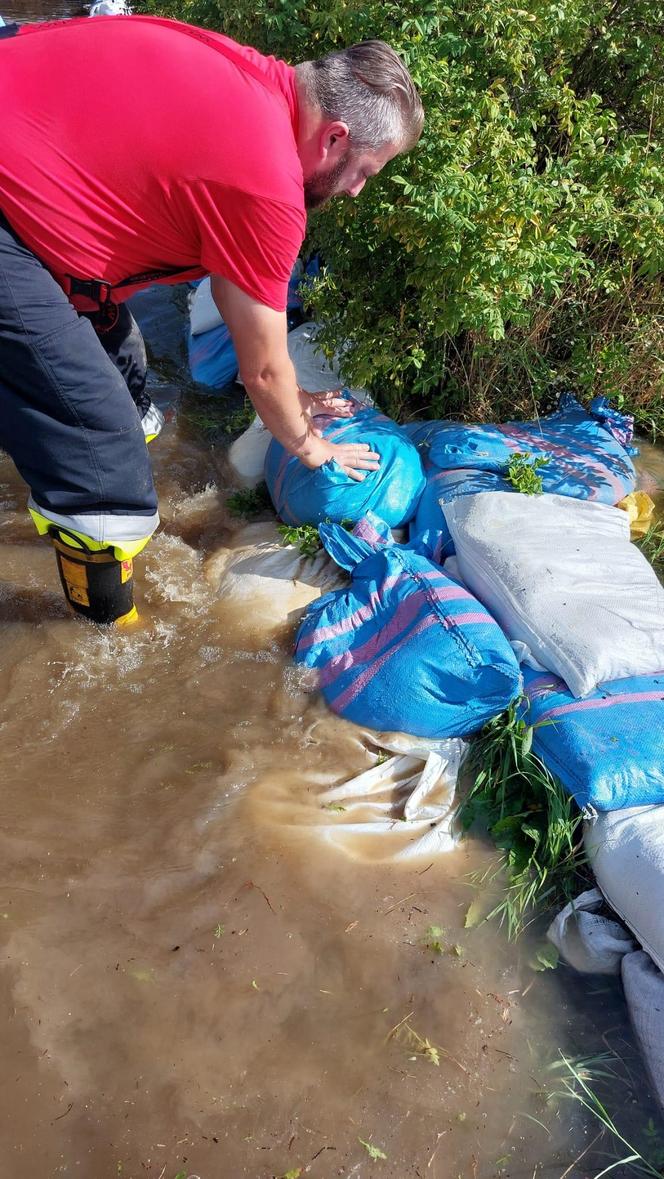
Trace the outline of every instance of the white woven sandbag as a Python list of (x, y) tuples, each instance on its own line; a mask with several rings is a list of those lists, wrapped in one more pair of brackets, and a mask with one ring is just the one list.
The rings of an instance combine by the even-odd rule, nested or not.
[[(387, 863), (409, 863), (424, 857), (424, 864), (457, 848), (460, 831), (456, 829), (457, 780), (468, 747), (459, 737), (432, 741), (400, 733), (383, 733), (352, 726), (362, 764), (366, 764), (367, 754), (374, 764), (341, 784), (337, 783), (349, 737), (347, 726), (328, 711), (317, 718), (306, 736), (315, 745), (322, 735), (339, 728), (340, 763), (333, 760), (323, 768), (307, 772), (306, 789), (298, 789), (291, 766), (278, 764), (251, 791), (251, 803), (264, 824), (266, 819), (311, 841), (318, 840), (356, 862)], [(386, 759), (384, 749), (393, 754)]]
[(248, 525), (237, 532), (228, 546), (220, 549), (206, 561), (205, 576), (218, 592), (219, 601), (217, 613), (244, 634), (267, 636), (289, 624), (296, 624), (309, 602), (346, 583), (346, 576), (322, 549), (313, 557), (304, 557), (295, 545), (284, 546), (273, 522), (261, 522)]
[(295, 369), (298, 384), (309, 393), (334, 391), (345, 387), (356, 400), (372, 404), (372, 400), (366, 390), (348, 386), (344, 382), (339, 372), (338, 357), (330, 364), (321, 349), (312, 342), (317, 329), (317, 324), (309, 322), (301, 325), (289, 333), (287, 339), (288, 352)]
[(131, 15), (131, 6), (123, 0), (97, 0), (97, 2), (92, 4), (89, 13), (89, 17), (94, 17), (112, 15)]
[[(392, 752), (392, 756), (344, 783), (325, 792), (319, 801), (325, 816), (316, 826), (325, 840), (354, 856), (358, 839), (380, 835), (391, 860), (398, 861), (440, 854), (455, 849), (457, 838), (453, 826), (456, 809), (455, 794), (459, 772), (467, 747), (461, 738), (452, 738), (436, 741), (395, 733), (382, 733), (370, 738), (378, 747)], [(397, 834), (396, 841), (388, 838)]]
[(664, 804), (602, 813), (585, 825), (585, 845), (590, 864), (600, 888), (610, 905), (632, 931), (638, 941), (660, 968), (664, 971)]
[(629, 519), (624, 512), (603, 504), (554, 495), (524, 496), (499, 491), (460, 498), (442, 507), (451, 532), (463, 581), (494, 615), (511, 640), (525, 643), (538, 662), (562, 678), (574, 696), (583, 697), (604, 681), (655, 673), (664, 669), (664, 591), (647, 559), (629, 540)]
[(558, 950), (564, 961), (581, 973), (594, 973), (612, 975), (620, 973), (623, 956), (636, 948), (625, 927), (601, 911), (604, 906), (602, 894), (599, 889), (593, 888), (582, 893), (562, 909), (548, 928), (546, 936)]
[(622, 961), (622, 980), (631, 1020), (645, 1061), (648, 1067), (654, 1091), (664, 1110), (664, 975), (645, 952), (637, 951), (624, 957)]
[(272, 436), (257, 415), (250, 425), (230, 446), (227, 457), (236, 483), (243, 488), (255, 488), (263, 481), (265, 458)]
[(211, 292), (210, 278), (208, 277), (201, 282), (191, 297), (189, 309), (191, 334), (195, 336), (201, 334), (219, 326), (223, 321)]

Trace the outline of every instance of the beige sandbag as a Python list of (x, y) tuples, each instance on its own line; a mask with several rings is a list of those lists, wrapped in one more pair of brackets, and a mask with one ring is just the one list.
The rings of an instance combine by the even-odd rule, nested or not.
[(309, 603), (326, 593), (345, 584), (348, 578), (322, 549), (313, 557), (304, 557), (294, 545), (283, 545), (275, 523), (269, 521), (250, 524), (237, 531), (228, 546), (220, 549), (206, 561), (205, 576), (218, 594), (219, 602), (216, 612), (244, 634), (270, 635), (287, 626), (296, 624)]
[[(350, 724), (327, 711), (322, 705), (317, 716), (315, 707), (307, 714), (316, 718), (303, 734), (303, 741), (314, 748), (321, 743), (334, 747), (338, 754), (328, 761), (312, 758), (312, 768), (305, 774), (295, 772), (292, 766), (278, 762), (253, 785), (249, 802), (262, 823), (268, 821), (294, 837), (322, 843), (357, 863), (407, 863), (424, 858), (425, 863), (456, 848), (460, 832), (456, 829), (457, 781), (467, 747), (461, 738), (429, 740), (399, 733), (379, 733)], [(339, 783), (346, 773), (353, 775)]]

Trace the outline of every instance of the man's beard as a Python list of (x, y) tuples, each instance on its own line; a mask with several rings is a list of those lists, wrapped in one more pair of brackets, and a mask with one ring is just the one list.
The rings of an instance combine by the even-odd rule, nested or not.
[(350, 155), (350, 148), (347, 148), (345, 154), (329, 172), (318, 172), (311, 176), (304, 184), (305, 207), (309, 210), (321, 207), (335, 194), (335, 190), (348, 164)]

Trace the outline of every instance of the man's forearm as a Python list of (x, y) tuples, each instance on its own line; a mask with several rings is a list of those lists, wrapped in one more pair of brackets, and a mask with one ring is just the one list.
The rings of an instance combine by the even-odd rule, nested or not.
[(311, 420), (301, 402), (294, 369), (290, 362), (277, 370), (267, 369), (260, 373), (253, 373), (243, 377), (246, 391), (259, 416), (270, 433), (291, 453), (305, 459), (315, 446), (316, 436), (312, 433)]

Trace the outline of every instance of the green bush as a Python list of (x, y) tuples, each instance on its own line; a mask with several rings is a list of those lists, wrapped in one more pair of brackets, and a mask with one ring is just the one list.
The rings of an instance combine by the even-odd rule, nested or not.
[(435, 0), (306, 0), (148, 0), (162, 11), (217, 29), (295, 62), (370, 36), (382, 36), (403, 54), (421, 91), (428, 119), (422, 141), (410, 155), (394, 161), (357, 201), (337, 201), (310, 219), (310, 244), (321, 251), (328, 268), (312, 295), (313, 310), (324, 325), (324, 341), (330, 348), (350, 340), (346, 363), (348, 379), (369, 384), (392, 413), (495, 415), (527, 413), (562, 385), (583, 395), (606, 391), (655, 427), (664, 424), (664, 269), (663, 0), (523, 0), (525, 8), (506, 0), (459, 0), (453, 8)]

